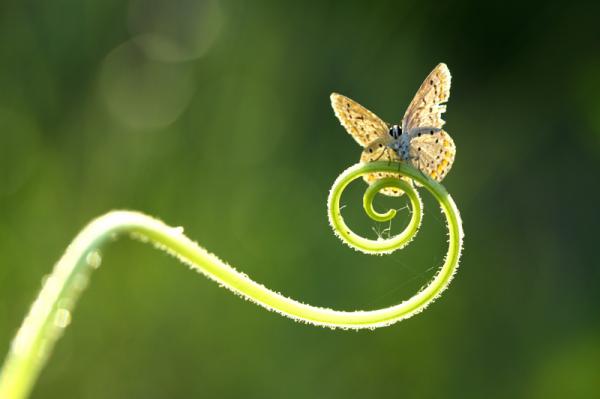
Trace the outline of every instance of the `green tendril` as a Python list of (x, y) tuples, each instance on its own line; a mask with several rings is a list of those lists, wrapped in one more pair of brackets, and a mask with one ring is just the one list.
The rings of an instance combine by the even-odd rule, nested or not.
[[(345, 224), (340, 212), (340, 201), (342, 193), (349, 183), (365, 174), (361, 172), (351, 173), (347, 176), (348, 170), (335, 182), (330, 194), (328, 203), (329, 215), (329, 220), (336, 234), (348, 245), (362, 252), (370, 254), (383, 254), (390, 253), (407, 245), (416, 234), (420, 226), (422, 218), (422, 203), (417, 191), (406, 181), (390, 177), (378, 180), (368, 187), (363, 197), (363, 206), (368, 216), (374, 221), (385, 222), (395, 218), (397, 211), (393, 208), (384, 213), (379, 213), (374, 209), (373, 202), (376, 195), (384, 188), (395, 188), (401, 190), (408, 196), (412, 209), (411, 219), (404, 231), (391, 238), (372, 240), (362, 237), (352, 232), (350, 228)], [(397, 165), (394, 172), (398, 171)]]
[(116, 237), (123, 234), (154, 244), (158, 249), (164, 250), (221, 285), (267, 309), (301, 322), (333, 328), (358, 329), (383, 327), (407, 318), (421, 311), (446, 289), (458, 267), (463, 235), (459, 213), (451, 198), (442, 186), (409, 166), (402, 164), (388, 164), (383, 162), (354, 165), (341, 174), (333, 185), (328, 202), (329, 220), (337, 235), (350, 246), (367, 253), (388, 253), (406, 245), (416, 233), (421, 222), (422, 205), (416, 190), (404, 181), (392, 178), (385, 178), (371, 185), (366, 191), (363, 203), (367, 214), (375, 220), (386, 221), (395, 216), (394, 209), (382, 214), (374, 211), (373, 200), (382, 188), (395, 188), (404, 192), (412, 204), (412, 218), (403, 232), (387, 240), (369, 240), (352, 233), (342, 219), (339, 205), (342, 192), (350, 182), (365, 174), (385, 172), (399, 173), (423, 185), (440, 204), (447, 221), (449, 232), (449, 247), (444, 263), (429, 284), (409, 299), (399, 304), (381, 309), (365, 311), (342, 311), (308, 305), (286, 297), (263, 286), (227, 264), (185, 236), (181, 228), (173, 228), (154, 218), (133, 211), (112, 211), (94, 220), (83, 229), (69, 246), (48, 278), (13, 340), (8, 354), (0, 374), (0, 398), (21, 399), (27, 396), (55, 343), (69, 323), (75, 302), (87, 284), (90, 274), (101, 262), (99, 248)]

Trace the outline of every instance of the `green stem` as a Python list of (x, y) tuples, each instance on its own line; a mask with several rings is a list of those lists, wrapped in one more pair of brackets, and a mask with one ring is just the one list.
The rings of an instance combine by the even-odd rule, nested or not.
[(350, 246), (371, 253), (390, 252), (406, 244), (417, 231), (421, 218), (421, 202), (416, 192), (410, 185), (392, 178), (384, 179), (365, 193), (365, 209), (381, 221), (393, 216), (393, 212), (379, 214), (371, 207), (374, 196), (382, 187), (396, 187), (406, 193), (413, 207), (413, 216), (404, 232), (388, 240), (367, 240), (351, 232), (345, 224), (340, 214), (339, 201), (343, 190), (351, 181), (367, 173), (386, 172), (399, 173), (421, 183), (438, 200), (447, 219), (449, 231), (449, 247), (445, 262), (428, 286), (400, 304), (377, 310), (363, 311), (340, 311), (304, 304), (272, 291), (239, 272), (183, 235), (182, 229), (170, 227), (158, 220), (137, 212), (127, 211), (112, 211), (92, 221), (78, 235), (55, 266), (14, 339), (0, 374), (0, 399), (21, 399), (27, 396), (55, 343), (69, 322), (74, 304), (87, 283), (91, 271), (99, 266), (101, 260), (98, 250), (103, 244), (122, 233), (151, 242), (230, 290), (264, 307), (296, 320), (321, 326), (357, 329), (387, 326), (420, 312), (446, 288), (458, 266), (463, 234), (458, 210), (451, 198), (442, 186), (409, 166), (378, 162), (356, 165), (346, 170), (335, 182), (328, 200), (329, 219), (336, 233)]

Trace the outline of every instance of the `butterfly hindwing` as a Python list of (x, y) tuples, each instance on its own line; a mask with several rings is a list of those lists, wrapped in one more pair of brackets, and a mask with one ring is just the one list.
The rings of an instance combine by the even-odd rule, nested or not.
[(340, 94), (334, 93), (330, 96), (332, 106), (337, 117), (348, 132), (362, 147), (366, 147), (374, 141), (387, 136), (388, 129), (388, 125), (373, 113), (354, 101)]
[[(361, 155), (360, 161), (364, 163), (372, 162), (376, 161), (401, 162), (401, 160), (397, 153), (388, 146), (391, 142), (391, 137), (387, 136), (376, 140), (364, 149)], [(383, 172), (365, 174), (363, 178), (369, 185), (376, 181), (386, 177), (402, 178), (405, 180), (410, 181), (410, 179), (405, 178), (397, 173)], [(390, 196), (399, 196), (403, 194), (402, 192), (394, 188), (385, 188), (380, 191), (383, 194)]]
[(410, 157), (410, 161), (412, 165), (438, 182), (442, 180), (447, 174), (453, 164), (456, 152), (456, 148), (452, 139), (444, 130), (438, 129), (431, 129), (426, 132), (420, 132), (411, 137), (409, 153)]

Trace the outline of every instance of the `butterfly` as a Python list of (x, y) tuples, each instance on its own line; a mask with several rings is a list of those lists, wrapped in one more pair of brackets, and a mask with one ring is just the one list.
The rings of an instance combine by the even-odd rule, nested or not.
[[(356, 102), (340, 94), (332, 93), (330, 98), (335, 114), (349, 134), (364, 148), (360, 159), (362, 163), (378, 161), (406, 162), (438, 182), (446, 176), (455, 159), (456, 148), (452, 139), (442, 128), (445, 122), (441, 116), (446, 110), (445, 103), (449, 97), (451, 78), (448, 68), (443, 62), (434, 68), (421, 85), (407, 109), (400, 125), (389, 125), (373, 113)], [(364, 179), (369, 184), (384, 177), (400, 177), (399, 173), (380, 173), (365, 174)], [(392, 196), (402, 195), (399, 190), (387, 188), (380, 191), (384, 194)]]

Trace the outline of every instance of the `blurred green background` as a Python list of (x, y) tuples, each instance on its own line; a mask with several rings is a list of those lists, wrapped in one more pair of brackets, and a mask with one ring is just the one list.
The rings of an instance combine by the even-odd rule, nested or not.
[[(185, 227), (187, 235), (266, 286), (311, 304), (346, 309), (371, 309), (400, 302), (424, 285), (442, 262), (446, 247), (444, 224), (436, 204), (427, 199), (424, 226), (410, 247), (389, 257), (372, 257), (353, 252), (333, 235), (326, 219), (326, 196), (336, 176), (359, 159), (360, 149), (335, 118), (327, 98), (333, 90), (352, 97), (390, 122), (398, 122), (421, 81), (438, 62), (447, 62), (454, 79), (445, 125), (457, 145), (456, 163), (444, 183), (461, 209), (466, 235), (462, 267), (447, 293), (424, 313), (392, 327), (370, 332), (333, 331), (295, 323), (242, 300), (149, 246), (123, 239), (103, 250), (103, 263), (76, 309), (72, 323), (39, 380), (32, 398), (303, 398), (374, 397), (431, 398), (600, 398), (600, 267), (595, 251), (600, 223), (598, 185), (600, 142), (600, 6), (575, 2), (362, 2), (90, 0), (0, 1), (0, 350), (2, 357), (46, 275), (78, 230), (94, 217), (112, 209), (136, 209)], [(361, 210), (362, 182), (345, 197), (345, 214), (356, 229), (371, 236), (386, 226), (367, 221)], [(408, 215), (404, 210), (393, 232)], [(399, 208), (405, 203), (381, 201)]]

